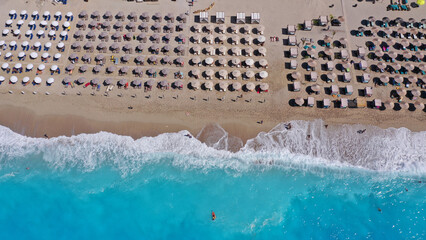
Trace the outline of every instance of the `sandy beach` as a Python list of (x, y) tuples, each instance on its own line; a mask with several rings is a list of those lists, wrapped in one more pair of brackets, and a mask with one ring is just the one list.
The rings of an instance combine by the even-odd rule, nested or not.
[[(387, 2), (359, 2), (357, 7), (352, 7), (357, 1), (337, 0), (309, 1), (273, 0), (265, 2), (248, 0), (250, 1), (216, 1), (214, 6), (209, 12), (211, 16), (220, 11), (225, 11), (226, 25), (231, 25), (229, 18), (239, 12), (244, 12), (248, 15), (253, 12), (260, 12), (261, 24), (266, 27), (263, 35), (267, 38), (264, 46), (267, 50), (266, 56), (253, 56), (253, 60), (267, 59), (269, 77), (261, 81), (269, 84), (270, 90), (264, 93), (237, 91), (194, 91), (185, 87), (181, 90), (171, 88), (167, 90), (154, 89), (149, 92), (135, 88), (121, 89), (116, 88), (105, 96), (104, 91), (105, 87), (98, 91), (80, 86), (64, 88), (61, 82), (67, 74), (53, 75), (55, 82), (51, 87), (44, 84), (38, 86), (4, 83), (0, 85), (0, 124), (8, 127), (18, 133), (33, 137), (72, 135), (105, 131), (139, 138), (143, 136), (154, 136), (164, 132), (189, 131), (195, 136), (205, 127), (218, 124), (228, 133), (245, 141), (256, 136), (260, 131), (268, 131), (279, 123), (294, 120), (306, 120), (323, 119), (326, 124), (359, 124), (374, 125), (383, 128), (396, 127), (405, 127), (413, 131), (426, 131), (426, 115), (424, 110), (409, 111), (379, 110), (367, 108), (354, 108), (342, 109), (332, 107), (328, 109), (289, 106), (290, 101), (298, 96), (308, 97), (305, 88), (313, 84), (303, 80), (301, 93), (290, 92), (289, 86), (293, 83), (286, 78), (293, 71), (284, 67), (290, 59), (283, 56), (290, 47), (283, 44), (283, 40), (289, 37), (283, 33), (287, 25), (303, 23), (304, 20), (317, 18), (322, 15), (344, 16), (345, 20), (341, 26), (334, 29), (334, 38), (346, 37), (349, 41), (348, 49), (355, 50), (357, 46), (362, 44), (362, 39), (350, 35), (349, 30), (358, 29), (362, 20), (374, 14), (378, 20), (385, 16), (422, 19), (425, 6), (406, 12), (396, 12), (386, 11)], [(0, 22), (6, 22), (9, 10), (15, 9), (18, 13), (25, 8), (29, 13), (36, 10), (42, 13), (48, 9), (52, 14), (57, 11), (74, 13), (74, 25), (77, 20), (78, 13), (85, 9), (89, 13), (96, 10), (102, 13), (109, 10), (115, 13), (119, 9), (127, 14), (133, 11), (139, 13), (148, 12), (152, 15), (160, 11), (164, 16), (171, 11), (176, 16), (183, 13), (189, 12), (186, 28), (181, 32), (176, 32), (172, 35), (184, 34), (188, 40), (185, 42), (184, 67), (166, 66), (172, 71), (183, 71), (185, 77), (181, 80), (186, 84), (192, 79), (188, 74), (195, 68), (188, 63), (194, 55), (188, 50), (196, 45), (189, 40), (194, 34), (190, 29), (197, 14), (191, 13), (197, 10), (206, 8), (212, 3), (204, 0), (197, 1), (191, 8), (184, 0), (145, 3), (105, 0), (91, 0), (87, 3), (82, 1), (53, 5), (48, 1), (18, 1), (4, 0)], [(306, 37), (313, 38), (315, 42), (331, 34), (331, 30), (325, 33), (321, 28), (315, 26), (312, 31), (297, 31), (297, 39)], [(389, 92), (396, 87), (390, 86), (375, 86), (374, 95), (366, 101), (372, 101), (377, 98), (384, 100), (389, 99)], [(56, 63), (63, 70), (69, 63), (67, 56), (72, 52), (68, 47), (75, 41), (71, 39), (65, 42), (67, 47), (61, 59)], [(83, 76), (89, 80), (95, 78), (103, 80), (109, 76), (103, 73), (96, 74), (90, 73), (80, 74), (76, 72), (72, 74), (73, 79)], [(358, 89), (364, 89), (366, 85), (352, 80), (355, 91), (351, 98), (358, 97)], [(417, 88), (424, 93), (417, 101), (426, 103), (424, 90), (413, 85), (409, 89)], [(115, 74), (114, 79), (127, 78), (130, 82), (136, 78), (130, 74), (123, 77)], [(259, 81), (238, 79), (226, 81), (238, 81), (243, 85), (250, 81), (260, 85)], [(334, 98), (322, 92), (314, 99)], [(19, 74), (20, 80), (25, 74), (32, 79), (36, 76), (34, 72)], [(44, 81), (51, 76), (46, 70), (40, 76)], [(158, 81), (168, 79), (173, 83), (173, 73), (166, 78), (156, 77)], [(1, 75), (8, 80), (12, 74), (1, 71)], [(274, 42), (270, 41), (271, 36), (278, 36), (280, 41)], [(359, 73), (355, 70), (351, 72), (354, 80)], [(53, 56), (57, 50), (52, 48), (48, 52)], [(8, 51), (4, 49), (0, 63), (4, 62), (3, 56)], [(209, 68), (201, 65), (200, 70), (204, 71)], [(77, 29), (70, 29), (70, 37)], [(109, 59), (111, 52), (103, 53)], [(212, 67), (215, 71), (219, 71), (220, 67)], [(310, 74), (302, 68), (302, 74)], [(213, 79), (215, 84), (223, 80)], [(331, 85), (319, 83), (325, 88)], [(230, 72), (235, 68), (225, 67)], [(254, 71), (258, 72), (262, 70), (255, 67)], [(172, 58), (179, 57), (172, 52)], [(230, 49), (232, 44), (224, 44)], [(143, 69), (148, 69), (150, 65), (145, 65)], [(150, 77), (142, 76), (144, 81)], [(94, 46), (101, 42), (97, 39)], [(95, 50), (92, 57), (99, 53)], [(297, 61), (303, 61), (300, 55)], [(338, 82), (339, 87), (346, 86)], [(180, 46), (174, 42), (173, 47)], [(145, 43), (146, 48), (152, 44)], [(203, 48), (209, 45), (202, 43)], [(29, 60), (21, 62), (25, 65)], [(107, 45), (114, 43), (110, 40)], [(374, 86), (372, 82), (367, 86)], [(375, 76), (380, 74), (370, 73)], [(228, 60), (233, 58), (226, 56)], [(408, 101), (412, 104), (416, 101)]]

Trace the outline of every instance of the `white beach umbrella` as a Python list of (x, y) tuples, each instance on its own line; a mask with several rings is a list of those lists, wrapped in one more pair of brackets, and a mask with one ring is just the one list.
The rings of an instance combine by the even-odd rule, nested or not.
[(27, 65), (26, 68), (28, 70), (32, 70), (34, 66), (33, 67), (33, 63), (32, 65), (31, 63)]
[(9, 64), (7, 63), (3, 63), (2, 66), (3, 71), (4, 70), (8, 68), (9, 68)]
[(53, 71), (56, 71), (58, 68), (58, 66), (56, 65), (52, 65), (50, 69)]
[(34, 80), (34, 81), (36, 84), (40, 84), (42, 81), (43, 80), (39, 77), (35, 77)]
[(4, 76), (0, 76), (0, 82), (2, 82), (6, 79), (5, 78)]
[(44, 64), (40, 64), (38, 67), (38, 71), (39, 70), (41, 71), (45, 69), (45, 65)]
[(54, 78), (48, 78), (47, 81), (48, 84), (50, 84), (54, 83)]
[(10, 82), (12, 83), (16, 83), (18, 80), (19, 79), (15, 76), (11, 76), (10, 78)]
[(24, 77), (22, 81), (24, 83), (25, 83), (29, 82), (30, 78), (28, 77)]

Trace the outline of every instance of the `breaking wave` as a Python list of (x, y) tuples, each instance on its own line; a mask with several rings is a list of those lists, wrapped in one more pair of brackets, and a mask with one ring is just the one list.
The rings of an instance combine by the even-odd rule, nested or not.
[[(373, 126), (353, 125), (335, 125), (327, 127), (322, 120), (310, 121), (295, 121), (280, 124), (268, 132), (259, 133), (257, 137), (251, 139), (243, 146), (242, 141), (229, 135), (226, 131), (219, 126), (215, 125), (207, 127), (200, 132), (197, 137), (190, 138), (187, 131), (182, 131), (175, 133), (166, 133), (153, 137), (145, 137), (135, 140), (130, 137), (117, 135), (105, 132), (94, 134), (82, 134), (70, 137), (58, 137), (49, 139), (31, 138), (20, 135), (0, 125), (0, 168), (12, 166), (19, 164), (19, 160), (33, 156), (40, 156), (49, 167), (60, 170), (65, 170), (75, 168), (89, 172), (104, 166), (111, 166), (125, 174), (131, 174), (140, 171), (145, 165), (168, 161), (173, 165), (185, 168), (199, 168), (206, 171), (210, 169), (222, 168), (240, 172), (261, 166), (275, 166), (297, 168), (304, 168), (309, 170), (321, 168), (356, 168), (370, 170), (424, 175), (426, 171), (426, 131), (420, 132), (413, 132), (404, 128), (381, 129)], [(366, 129), (362, 134), (357, 132)]]

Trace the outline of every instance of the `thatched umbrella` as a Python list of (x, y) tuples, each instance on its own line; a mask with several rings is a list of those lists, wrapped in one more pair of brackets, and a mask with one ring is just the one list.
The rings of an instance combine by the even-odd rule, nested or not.
[(197, 80), (192, 80), (191, 82), (190, 80), (190, 85), (192, 88), (192, 89), (196, 90), (200, 88), (201, 86), (200, 82)]
[(425, 108), (425, 104), (421, 102), (416, 101), (414, 104), (415, 108), (418, 109), (423, 110)]
[(213, 76), (214, 72), (212, 69), (208, 69), (205, 71), (205, 75), (210, 78)]
[(237, 78), (241, 76), (241, 72), (238, 70), (233, 70), (232, 72), (232, 76), (235, 78)]
[(251, 82), (250, 82), (246, 84), (245, 87), (248, 91), (253, 91), (255, 88), (255, 84)]
[(409, 107), (409, 103), (405, 102), (406, 101), (401, 101), (399, 104), (402, 109), (408, 109)]
[(296, 72), (291, 73), (291, 77), (296, 80), (300, 78), (302, 76), (301, 73), (296, 71)]
[(302, 97), (297, 97), (295, 100), (295, 102), (298, 106), (302, 106), (304, 103), (305, 102), (303, 98)]
[(206, 90), (211, 90), (209, 91), (213, 90), (213, 82), (211, 81), (206, 81), (204, 84), (204, 86)]
[(387, 109), (393, 109), (394, 107), (394, 102), (393, 102), (389, 100), (388, 100), (384, 102), (384, 107)]
[(227, 82), (223, 81), (219, 82), (219, 87), (220, 91), (226, 91), (229, 85)]
[(222, 69), (220, 70), (219, 71), (219, 75), (221, 78), (222, 79), (227, 79), (228, 74), (227, 70), (223, 69)]
[(245, 77), (245, 78), (249, 79), (255, 76), (255, 73), (252, 71), (248, 71), (244, 73)]
[(389, 77), (385, 75), (381, 75), (380, 77), (380, 81), (383, 83), (388, 83), (389, 81)]
[(233, 82), (235, 83), (232, 83), (232, 88), (234, 91), (238, 91), (241, 90), (242, 86), (241, 83), (237, 82)]
[(191, 60), (192, 63), (196, 65), (200, 63), (201, 61), (200, 57), (193, 57)]

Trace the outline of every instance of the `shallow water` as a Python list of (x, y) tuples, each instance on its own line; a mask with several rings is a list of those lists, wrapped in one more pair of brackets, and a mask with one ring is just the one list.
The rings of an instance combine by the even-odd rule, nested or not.
[[(248, 142), (244, 148), (236, 153), (211, 148), (195, 139), (184, 137), (185, 132), (166, 134), (153, 138), (143, 138), (135, 141), (130, 138), (106, 133), (49, 139), (31, 139), (16, 134), (5, 128), (0, 128), (0, 239), (171, 239), (415, 239), (425, 239), (426, 201), (425, 156), (414, 142), (409, 142), (403, 147), (412, 149), (401, 155), (408, 164), (401, 165), (397, 157), (382, 159), (376, 158), (386, 153), (379, 152), (367, 156), (368, 151), (360, 151), (359, 156), (368, 157), (369, 161), (354, 158), (337, 150), (321, 150), (324, 145), (308, 144), (311, 148), (295, 148), (309, 141), (323, 141), (336, 147), (335, 138), (341, 135), (342, 129), (319, 130), (321, 122), (293, 122), (290, 131), (278, 125), (270, 134), (261, 135)], [(424, 135), (399, 129), (380, 131), (359, 142), (371, 141), (375, 136), (402, 135), (414, 140)], [(354, 134), (350, 151), (355, 151), (356, 140), (362, 136)], [(211, 221), (211, 210), (216, 212), (217, 220)], [(384, 140), (389, 145), (393, 143), (392, 137)], [(302, 138), (307, 132), (312, 135), (310, 139)]]

